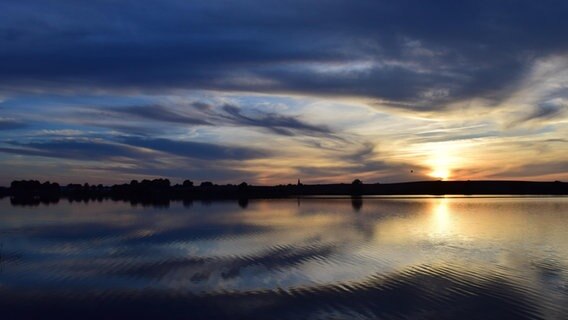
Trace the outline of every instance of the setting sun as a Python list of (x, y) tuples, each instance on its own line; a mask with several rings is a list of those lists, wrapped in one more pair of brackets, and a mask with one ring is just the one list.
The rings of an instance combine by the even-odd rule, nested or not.
[(450, 176), (450, 170), (447, 168), (437, 168), (429, 174), (431, 175), (429, 176), (443, 180), (448, 180)]
[(432, 171), (428, 175), (436, 179), (447, 180), (451, 177), (452, 172), (452, 168), (455, 168), (459, 161), (459, 158), (455, 156), (459, 152), (460, 146), (454, 143), (448, 142), (443, 143), (438, 143), (426, 144), (424, 147), (425, 152), (427, 152), (429, 160), (426, 161), (431, 170)]

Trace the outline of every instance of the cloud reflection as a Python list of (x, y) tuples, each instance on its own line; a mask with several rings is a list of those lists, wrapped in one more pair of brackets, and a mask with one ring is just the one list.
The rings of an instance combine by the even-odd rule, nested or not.
[[(568, 278), (568, 269), (565, 215), (568, 205), (564, 198), (481, 198), (469, 197), (387, 198), (304, 198), (299, 207), (296, 199), (250, 200), (245, 208), (234, 201), (193, 202), (191, 206), (173, 201), (168, 208), (133, 206), (124, 202), (68, 203), (32, 208), (10, 205), (8, 199), (1, 200), (0, 205), (4, 216), (0, 229), (2, 247), (1, 296), (7, 312), (27, 312), (20, 307), (32, 302), (44, 311), (68, 310), (63, 305), (84, 308), (89, 301), (97, 301), (101, 308), (118, 308), (109, 301), (124, 301), (118, 305), (132, 307), (139, 304), (142, 309), (165, 298), (164, 311), (182, 301), (193, 311), (205, 317), (239, 311), (246, 315), (280, 315), (284, 318), (317, 317), (331, 310), (347, 317), (361, 312), (376, 317), (396, 312), (409, 317), (419, 315), (424, 309), (443, 317), (513, 316), (531, 318), (544, 312), (552, 314), (565, 314), (558, 299)], [(222, 302), (226, 308), (209, 308)], [(34, 287), (34, 295), (27, 295), (29, 287)], [(181, 300), (166, 300), (173, 295)], [(549, 249), (541, 250), (543, 242)], [(481, 307), (495, 304), (495, 308)]]

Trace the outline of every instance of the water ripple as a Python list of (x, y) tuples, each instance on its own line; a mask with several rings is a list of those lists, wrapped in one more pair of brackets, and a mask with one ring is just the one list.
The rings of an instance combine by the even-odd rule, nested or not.
[(3, 318), (36, 318), (48, 315), (57, 318), (104, 318), (287, 319), (568, 319), (568, 200), (548, 198), (543, 200), (532, 199), (523, 207), (524, 199), (420, 199), (368, 200), (360, 211), (353, 212), (349, 199), (330, 201), (304, 199), (301, 205), (289, 200), (263, 200), (238, 211), (224, 203), (188, 209), (174, 206), (166, 210), (128, 208), (110, 203), (98, 204), (105, 207), (96, 215), (84, 215), (79, 204), (69, 204), (67, 208), (77, 208), (76, 213), (58, 216), (61, 206), (51, 206), (22, 215), (19, 208), (1, 207), (4, 219), (0, 225), (0, 308)]

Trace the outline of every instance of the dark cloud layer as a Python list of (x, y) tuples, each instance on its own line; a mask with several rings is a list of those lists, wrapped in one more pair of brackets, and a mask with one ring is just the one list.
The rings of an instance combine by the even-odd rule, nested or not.
[(0, 131), (5, 130), (9, 130), (22, 129), (26, 127), (27, 126), (25, 123), (18, 121), (10, 119), (1, 119), (0, 117)]
[(0, 152), (23, 155), (59, 158), (74, 160), (107, 160), (114, 157), (143, 158), (147, 158), (144, 154), (131, 147), (118, 144), (99, 141), (79, 140), (53, 140), (49, 141), (24, 143), (13, 142), (9, 143), (17, 148), (8, 147), (0, 148)]
[(263, 113), (256, 117), (247, 116), (243, 114), (241, 109), (235, 106), (229, 105), (223, 106), (223, 111), (228, 115), (227, 119), (236, 124), (240, 125), (264, 128), (269, 130), (276, 134), (292, 136), (297, 134), (298, 131), (304, 134), (326, 135), (331, 133), (330, 129), (324, 126), (313, 125), (302, 121), (295, 117), (286, 116), (273, 113)]
[[(532, 60), (566, 52), (568, 48), (564, 30), (568, 30), (568, 3), (560, 0), (538, 1), (437, 1), (435, 5), (417, 0), (393, 1), (241, 1), (191, 2), (175, 0), (157, 2), (145, 0), (134, 2), (92, 1), (88, 2), (27, 0), (2, 4), (0, 12), (0, 82), (11, 88), (97, 87), (117, 90), (130, 89), (157, 90), (167, 88), (234, 90), (265, 92), (293, 92), (311, 95), (358, 96), (377, 100), (384, 105), (415, 110), (437, 110), (451, 103), (477, 97), (497, 102), (509, 95)], [(165, 113), (160, 115), (151, 112), (139, 116), (158, 116), (166, 120), (179, 121)]]
[(560, 117), (561, 116), (568, 111), (568, 105), (564, 103), (559, 103), (549, 102), (547, 103), (542, 103), (535, 106), (533, 110), (528, 114), (523, 117), (517, 121), (518, 123), (544, 121)]
[(204, 119), (199, 118), (184, 114), (175, 112), (170, 109), (160, 105), (150, 105), (146, 106), (135, 106), (120, 108), (115, 108), (114, 111), (121, 114), (157, 121), (191, 125), (210, 125), (210, 123)]
[(121, 139), (126, 144), (133, 146), (146, 148), (184, 157), (208, 160), (243, 160), (266, 157), (268, 154), (260, 150), (243, 147), (227, 146), (214, 144), (189, 141), (181, 141), (166, 139), (146, 139), (131, 137)]
[[(327, 136), (333, 134), (331, 129), (323, 125), (317, 125), (308, 123), (296, 116), (290, 116), (259, 110), (255, 110), (253, 114), (249, 115), (245, 115), (242, 108), (236, 105), (228, 104), (215, 106), (199, 102), (197, 102), (185, 107), (184, 112), (176, 111), (172, 108), (160, 105), (134, 106), (113, 108), (111, 111), (115, 116), (122, 117), (127, 116), (135, 118), (140, 118), (154, 122), (163, 122), (173, 124), (193, 126), (203, 125), (220, 126), (238, 126), (259, 128), (279, 135), (292, 136), (300, 135), (323, 136)], [(109, 123), (99, 123), (98, 125), (116, 129), (131, 133), (144, 133), (145, 130), (141, 130), (137, 128), (121, 128)], [(103, 112), (109, 112), (106, 108)]]
[(498, 172), (491, 176), (498, 178), (507, 177), (520, 178), (533, 177), (543, 175), (551, 175), (560, 173), (565, 172), (568, 167), (568, 161), (554, 161), (550, 162), (541, 162), (522, 165), (511, 168)]
[(23, 143), (15, 142), (8, 142), (12, 147), (0, 147), (0, 152), (23, 155), (48, 157), (75, 160), (96, 160), (101, 161), (121, 157), (131, 158), (140, 161), (152, 161), (161, 157), (155, 153), (148, 153), (139, 148), (145, 148), (156, 152), (160, 152), (192, 159), (211, 160), (244, 160), (265, 157), (269, 155), (265, 152), (251, 148), (187, 141), (181, 141), (165, 139), (146, 139), (131, 137), (124, 137), (118, 142), (96, 140), (78, 140), (70, 139)]

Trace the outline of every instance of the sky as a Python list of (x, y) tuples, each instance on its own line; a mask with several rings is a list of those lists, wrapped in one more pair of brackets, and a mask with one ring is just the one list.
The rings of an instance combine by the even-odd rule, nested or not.
[(38, 179), (72, 183), (118, 183), (136, 179), (166, 177), (177, 183), (184, 180), (264, 184), (349, 182), (357, 178), (369, 183), (441, 179), (452, 180), (568, 180), (568, 1), (402, 0), (393, 1), (285, 0), (196, 1), (186, 0), (138, 1), (0, 0), (0, 186), (16, 179)]

